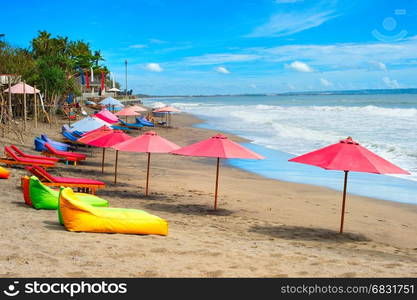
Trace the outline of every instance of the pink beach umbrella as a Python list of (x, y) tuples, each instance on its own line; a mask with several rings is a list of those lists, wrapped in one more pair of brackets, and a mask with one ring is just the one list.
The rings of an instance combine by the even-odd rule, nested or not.
[(149, 131), (137, 137), (113, 146), (112, 148), (120, 151), (146, 153), (148, 154), (146, 184), (145, 195), (148, 196), (149, 177), (151, 153), (168, 153), (181, 147), (177, 145), (160, 136), (154, 131)]
[[(15, 94), (35, 94), (40, 93), (40, 90), (36, 89), (33, 87), (25, 83), (21, 82), (20, 82), (10, 88), (10, 93)], [(4, 93), (9, 93), (9, 89), (5, 89), (7, 90), (4, 90)]]
[(143, 112), (147, 111), (147, 109), (138, 105), (134, 105), (129, 107), (130, 108), (136, 112)]
[(213, 157), (217, 158), (216, 182), (215, 187), (215, 195), (214, 210), (218, 209), (217, 208), (218, 191), (219, 171), (220, 159), (234, 158), (247, 159), (264, 159), (264, 157), (232, 141), (226, 136), (221, 134), (218, 134), (210, 138), (182, 148), (175, 150), (170, 153), (174, 154), (188, 156), (209, 157)]
[(143, 108), (138, 106), (128, 106), (116, 113), (115, 114), (115, 115), (120, 117), (121, 116), (125, 116), (127, 122), (127, 117), (130, 116), (141, 116), (140, 111), (145, 111), (147, 110)]
[[(112, 130), (112, 131), (105, 134), (98, 135), (97, 137), (90, 140), (85, 144), (87, 144), (92, 146), (99, 147), (103, 149), (102, 156), (102, 173), (103, 175), (104, 171), (105, 149), (113, 146), (120, 143), (131, 139), (132, 137), (126, 134), (120, 130)], [(115, 181), (116, 183), (117, 173), (118, 150), (116, 151), (115, 168)]]
[(175, 112), (179, 112), (181, 111), (175, 108), (170, 106), (165, 106), (167, 107), (163, 107), (155, 110), (153, 111), (159, 113), (163, 113), (167, 114), (167, 125), (169, 126), (171, 123), (171, 113)]
[[(26, 129), (26, 94), (32, 94), (34, 95), (35, 107), (35, 115), (36, 117), (36, 94), (40, 94), (40, 90), (37, 89), (29, 85), (24, 82), (20, 82), (3, 91), (5, 93), (9, 93), (9, 97), (11, 97), (11, 94), (23, 94), (24, 109), (23, 124), (25, 131)], [(12, 107), (10, 101), (9, 104), (9, 113), (12, 114)], [(35, 127), (37, 127), (37, 119), (35, 118)]]
[(96, 129), (83, 134), (82, 137), (77, 140), (77, 142), (82, 142), (80, 143), (88, 144), (88, 142), (97, 138), (103, 135), (106, 135), (114, 131), (110, 128), (106, 126), (103, 126)]
[(411, 174), (370, 151), (348, 137), (347, 139), (341, 140), (337, 143), (305, 154), (291, 159), (288, 161), (311, 165), (323, 168), (327, 170), (340, 170), (345, 172), (342, 208), (340, 228), (340, 233), (343, 233), (346, 194), (348, 173), (349, 171), (373, 173), (378, 174)]
[(116, 116), (108, 110), (106, 109), (102, 109), (102, 110), (94, 115), (96, 117), (108, 123), (113, 124), (118, 122), (119, 120), (117, 116)]
[(135, 107), (125, 107), (125, 108), (121, 110), (114, 114), (117, 116), (134, 116), (141, 115), (133, 108)]

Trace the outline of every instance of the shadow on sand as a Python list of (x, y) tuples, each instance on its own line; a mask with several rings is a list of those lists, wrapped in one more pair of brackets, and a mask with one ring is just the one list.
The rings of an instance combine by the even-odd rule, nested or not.
[(321, 242), (365, 242), (370, 240), (362, 234), (346, 233), (341, 234), (337, 231), (321, 228), (313, 228), (298, 226), (287, 226), (283, 225), (281, 226), (252, 226), (248, 231), (262, 234), (272, 236), (270, 237), (292, 240), (316, 241)]
[(206, 205), (190, 204), (171, 204), (155, 203), (152, 203), (145, 205), (147, 208), (158, 211), (162, 211), (171, 213), (188, 214), (204, 216), (207, 215), (227, 216), (233, 214), (233, 211), (225, 209), (219, 209), (215, 210), (211, 207)]
[(45, 226), (44, 227), (50, 230), (62, 231), (66, 231), (65, 227), (61, 225), (58, 221), (44, 221)]
[(15, 204), (17, 207), (23, 207), (30, 208), (30, 206), (29, 206), (24, 202), (12, 201), (11, 203)]

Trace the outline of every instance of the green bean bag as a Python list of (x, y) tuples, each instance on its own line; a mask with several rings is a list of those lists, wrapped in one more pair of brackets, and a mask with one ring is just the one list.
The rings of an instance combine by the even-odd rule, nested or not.
[[(54, 190), (49, 187), (45, 185), (35, 176), (31, 176), (29, 182), (29, 194), (34, 208), (38, 209), (53, 210), (57, 210), (59, 205), (58, 206), (59, 198), (59, 191)], [(76, 193), (77, 197), (82, 201), (96, 207), (108, 207), (108, 201), (100, 198), (94, 195), (83, 193)]]

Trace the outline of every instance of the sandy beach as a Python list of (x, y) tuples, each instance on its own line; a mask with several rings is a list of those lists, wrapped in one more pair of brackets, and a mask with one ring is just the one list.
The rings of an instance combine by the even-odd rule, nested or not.
[[(36, 210), (24, 205), (19, 179), (27, 172), (21, 168), (11, 169), (11, 178), (1, 181), (0, 208), (4, 216), (0, 219), (0, 277), (417, 277), (417, 206), (348, 195), (344, 235), (338, 233), (340, 217), (341, 193), (325, 188), (272, 180), (231, 167), (223, 160), (220, 172), (220, 184), (219, 211), (212, 211), (215, 173), (215, 159), (153, 154), (149, 197), (143, 197), (146, 171), (146, 154), (119, 153), (119, 184), (113, 184), (113, 176), (115, 151), (107, 151), (105, 174), (101, 176), (101, 149), (95, 149), (93, 157), (75, 167), (60, 163), (52, 172), (61, 176), (86, 177), (105, 181), (108, 186), (97, 195), (110, 201), (110, 206), (142, 209), (166, 219), (169, 223), (169, 236), (149, 236), (68, 232), (58, 223), (56, 211)], [(186, 113), (173, 116), (173, 128), (155, 128), (158, 134), (182, 146), (210, 137), (216, 132), (191, 126), (200, 121)], [(33, 154), (33, 138), (42, 133), (61, 141), (60, 125), (41, 124), (26, 135), (24, 145), (19, 145), (15, 139), (0, 138), (0, 147), (14, 143)], [(234, 141), (243, 141), (239, 137), (228, 135)], [(135, 130), (134, 136), (144, 132)]]

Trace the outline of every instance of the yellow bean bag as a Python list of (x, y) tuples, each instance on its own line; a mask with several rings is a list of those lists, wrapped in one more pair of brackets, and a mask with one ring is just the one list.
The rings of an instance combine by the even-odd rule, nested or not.
[(116, 208), (94, 207), (79, 200), (71, 188), (62, 188), (59, 201), (60, 210), (64, 224), (67, 230), (72, 231), (98, 232), (109, 233), (146, 234), (168, 235), (168, 221), (140, 210)]

